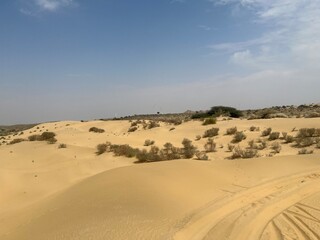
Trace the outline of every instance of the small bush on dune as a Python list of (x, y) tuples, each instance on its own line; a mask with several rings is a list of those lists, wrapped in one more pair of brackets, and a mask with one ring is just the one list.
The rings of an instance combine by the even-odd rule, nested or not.
[(182, 142), (183, 147), (182, 151), (183, 149), (183, 156), (188, 159), (193, 157), (196, 151), (196, 147), (192, 145), (192, 141), (188, 139), (184, 138)]
[(146, 141), (145, 139), (144, 146), (150, 146), (154, 144), (155, 142), (155, 141), (147, 139)]
[(209, 138), (204, 146), (205, 151), (208, 152), (215, 152), (216, 150), (216, 144), (212, 138)]
[(229, 144), (228, 145), (228, 149), (231, 153), (235, 147), (235, 145)]
[(100, 128), (95, 127), (91, 127), (89, 130), (89, 132), (101, 133), (105, 132), (105, 130)]
[(97, 149), (96, 154), (99, 155), (100, 155), (106, 152), (108, 147), (107, 144), (98, 144), (96, 148)]
[(157, 128), (155, 127), (160, 127), (160, 124), (159, 123), (154, 121), (150, 121), (148, 125), (147, 126), (148, 129)]
[(206, 130), (204, 134), (203, 133), (203, 138), (212, 137), (217, 136), (219, 132), (219, 128), (212, 128), (207, 130)]
[(134, 132), (139, 128), (135, 126), (131, 127), (128, 129), (128, 132)]
[(272, 131), (272, 128), (268, 128), (264, 130), (263, 131), (261, 135), (262, 137), (269, 136)]
[(304, 148), (298, 151), (299, 156), (300, 155), (305, 154), (312, 154), (313, 152), (313, 150), (308, 150), (305, 148)]
[(232, 141), (232, 143), (238, 143), (245, 139), (246, 139), (246, 135), (242, 132), (236, 132), (234, 135), (234, 137)]
[(258, 151), (255, 149), (242, 149), (238, 146), (233, 149), (233, 153), (231, 157), (232, 159), (243, 158), (253, 158), (258, 156)]
[(202, 151), (197, 151), (195, 154), (197, 160), (208, 160), (208, 155), (207, 157), (206, 152)]
[(260, 128), (258, 127), (252, 126), (248, 129), (251, 131), (260, 131)]
[(22, 138), (21, 138), (17, 138), (9, 142), (10, 145), (16, 144), (27, 140)]
[(67, 145), (63, 143), (59, 144), (58, 147), (59, 149), (63, 148), (67, 148)]
[(272, 142), (271, 148), (274, 152), (275, 153), (280, 153), (280, 152), (282, 148), (280, 144), (281, 143), (275, 142), (273, 144)]
[(226, 131), (226, 135), (232, 135), (236, 133), (237, 131), (237, 127), (232, 127), (234, 128), (228, 128)]
[(280, 135), (280, 132), (271, 132), (269, 135), (269, 136), (268, 140), (272, 141), (278, 139), (279, 139)]
[(161, 159), (165, 160), (169, 160), (180, 159), (181, 157), (181, 150), (179, 148), (175, 147), (170, 143), (166, 143), (165, 145), (164, 143), (164, 148), (160, 150), (160, 153)]
[(291, 135), (286, 135), (285, 139), (285, 143), (290, 143), (294, 142), (295, 138)]
[(202, 125), (207, 125), (216, 124), (216, 118), (207, 118), (203, 121)]
[(28, 137), (28, 140), (31, 141), (46, 141), (50, 144), (52, 144), (56, 142), (57, 141), (55, 137), (56, 135), (55, 133), (51, 132), (44, 132), (40, 135), (32, 135)]
[(195, 139), (195, 141), (199, 141), (201, 138), (200, 134), (199, 136), (198, 134)]

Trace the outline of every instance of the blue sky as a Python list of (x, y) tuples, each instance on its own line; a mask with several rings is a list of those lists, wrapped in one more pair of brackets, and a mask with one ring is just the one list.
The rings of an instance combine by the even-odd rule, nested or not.
[(2, 0), (0, 4), (0, 124), (35, 122), (74, 119), (90, 119), (143, 113), (168, 112), (181, 112), (189, 109), (198, 110), (221, 104), (244, 109), (280, 105), (320, 102), (320, 0), (151, 0), (95, 0), (91, 1), (79, 0)]

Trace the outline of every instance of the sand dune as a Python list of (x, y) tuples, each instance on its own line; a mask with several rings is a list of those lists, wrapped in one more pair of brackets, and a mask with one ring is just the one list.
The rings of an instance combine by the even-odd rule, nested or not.
[[(270, 126), (277, 131), (291, 132), (293, 128), (319, 127), (318, 119), (296, 119), (242, 120), (219, 121), (215, 126), (220, 128), (220, 134), (215, 140), (220, 147), (216, 153), (209, 153), (210, 161), (182, 160), (168, 161), (145, 164), (134, 164), (135, 158), (114, 157), (110, 152), (99, 156), (95, 155), (95, 145), (108, 141), (143, 148), (144, 139), (153, 139), (159, 147), (168, 141), (179, 147), (183, 138), (193, 139), (211, 126), (202, 126), (198, 121), (191, 121), (175, 127), (175, 131), (168, 131), (173, 126), (163, 122), (159, 128), (128, 133), (130, 123), (126, 121), (106, 121), (45, 123), (24, 133), (24, 137), (47, 130), (56, 132), (58, 143), (68, 144), (66, 149), (58, 149), (56, 144), (48, 144), (44, 142), (23, 142), (18, 144), (0, 146), (0, 239), (6, 240), (41, 239), (55, 240), (78, 239), (201, 239), (263, 239), (320, 239), (320, 152), (317, 148), (312, 155), (297, 155), (297, 149), (283, 144), (281, 152), (273, 157), (264, 157), (249, 159), (229, 160), (225, 158), (231, 155), (226, 148), (232, 137), (223, 135), (227, 128), (236, 126), (247, 134), (248, 138), (240, 145), (245, 146), (250, 139), (256, 139), (261, 133), (248, 131), (249, 127), (254, 125), (263, 129)], [(92, 126), (102, 128), (106, 131), (100, 134), (87, 131)], [(202, 139), (193, 143), (202, 149), (206, 140)]]

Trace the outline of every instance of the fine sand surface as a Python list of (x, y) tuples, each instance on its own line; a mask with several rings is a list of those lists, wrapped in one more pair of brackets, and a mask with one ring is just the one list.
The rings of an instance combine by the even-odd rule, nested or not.
[[(307, 155), (297, 155), (299, 149), (276, 139), (282, 146), (281, 152), (271, 157), (265, 157), (271, 150), (262, 150), (260, 158), (229, 160), (231, 154), (226, 147), (233, 137), (224, 135), (227, 128), (237, 126), (238, 130), (246, 132), (247, 139), (239, 144), (244, 148), (249, 140), (259, 138), (263, 129), (270, 127), (274, 130), (294, 135), (293, 129), (315, 127), (320, 129), (320, 119), (291, 119), (245, 120), (236, 119), (225, 121), (220, 119), (216, 125), (203, 126), (197, 121), (190, 121), (177, 126), (161, 123), (161, 127), (145, 130), (139, 128), (136, 132), (128, 133), (129, 121), (103, 121), (75, 122), (71, 121), (44, 123), (24, 132), (25, 134), (9, 138), (26, 137), (48, 130), (56, 133), (58, 142), (54, 145), (43, 142), (22, 142), (17, 144), (0, 146), (0, 240), (62, 240), (77, 239), (84, 240), (127, 239), (192, 240), (202, 239), (223, 240), (241, 240), (320, 239), (320, 150), (312, 146), (313, 154)], [(180, 147), (183, 138), (189, 138), (201, 151), (206, 139), (194, 141), (195, 137), (211, 127), (220, 127), (219, 136), (215, 137), (217, 152), (208, 154), (210, 161), (188, 160), (177, 160), (140, 164), (134, 164), (135, 159), (113, 156), (112, 152), (96, 156), (96, 145), (107, 141), (117, 144), (125, 144), (142, 149), (145, 139), (155, 140), (155, 145), (161, 147), (168, 141)], [(90, 127), (104, 128), (105, 133), (93, 133), (88, 131)], [(261, 132), (249, 132), (250, 125), (260, 127)], [(65, 143), (67, 148), (58, 149), (59, 143)]]

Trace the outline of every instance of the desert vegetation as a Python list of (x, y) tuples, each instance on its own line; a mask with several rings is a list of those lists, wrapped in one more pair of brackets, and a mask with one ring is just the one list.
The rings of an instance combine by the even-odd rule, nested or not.
[(53, 132), (44, 132), (40, 135), (36, 134), (34, 135), (30, 135), (28, 138), (29, 141), (47, 141), (47, 143), (52, 144), (56, 142), (58, 140), (54, 137), (57, 135)]
[(203, 135), (202, 137), (205, 138), (217, 136), (219, 133), (219, 128), (213, 128), (206, 130)]
[(89, 132), (99, 133), (103, 133), (106, 131), (103, 129), (95, 127), (91, 127), (89, 130)]

